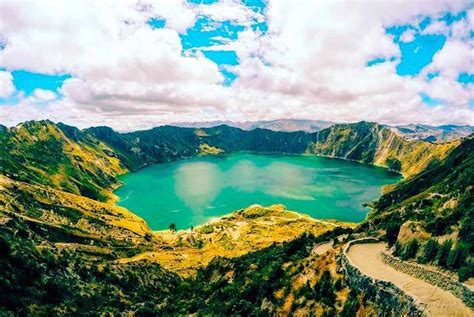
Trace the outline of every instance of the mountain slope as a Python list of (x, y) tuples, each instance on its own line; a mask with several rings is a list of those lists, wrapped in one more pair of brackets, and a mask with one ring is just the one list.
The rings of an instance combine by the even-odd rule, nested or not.
[(459, 142), (455, 142), (444, 144), (434, 144), (422, 141), (406, 141), (390, 130), (376, 123), (362, 122), (351, 124), (337, 124), (327, 129), (318, 132), (312, 135), (312, 142), (308, 149), (309, 153), (326, 156), (335, 157), (373, 164), (389, 168), (392, 170), (400, 172), (406, 176), (414, 175), (422, 170), (433, 160), (438, 160), (444, 158), (450, 150), (456, 146)]
[(375, 205), (375, 212), (371, 215), (373, 220), (395, 212), (405, 220), (412, 219), (422, 220), (428, 223), (435, 223), (442, 218), (447, 227), (439, 231), (444, 232), (451, 225), (460, 222), (470, 227), (474, 222), (474, 135), (462, 140), (461, 144), (457, 147), (443, 161), (434, 161), (422, 172), (400, 183), (392, 190), (381, 197)]
[(133, 169), (148, 164), (195, 156), (200, 153), (200, 145), (204, 144), (223, 150), (227, 153), (240, 152), (267, 153), (279, 153), (317, 155), (347, 159), (386, 167), (409, 176), (419, 172), (433, 160), (445, 157), (449, 151), (457, 145), (457, 141), (444, 144), (435, 144), (423, 141), (407, 141), (400, 137), (392, 131), (376, 123), (360, 122), (352, 124), (338, 124), (315, 133), (297, 132), (279, 132), (262, 129), (257, 129), (246, 131), (224, 125), (208, 128), (197, 129), (166, 126), (147, 130), (121, 134), (106, 128), (92, 128), (85, 130), (114, 150), (128, 168)]
[(112, 245), (130, 246), (128, 245), (150, 244), (145, 237), (151, 237), (152, 233), (148, 226), (143, 220), (126, 209), (118, 206), (97, 201), (86, 197), (73, 194), (42, 185), (32, 184), (12, 180), (0, 174), (0, 212), (6, 215), (20, 218), (35, 227), (40, 228), (45, 232), (50, 232), (53, 236), (57, 234), (60, 242), (74, 242), (86, 244), (106, 246)]
[(418, 174), (401, 182), (390, 191), (384, 194), (374, 205), (374, 210), (370, 213), (367, 221), (360, 226), (359, 230), (366, 231), (370, 229), (386, 229), (388, 243), (396, 243), (395, 255), (401, 256), (404, 260), (414, 258), (419, 262), (436, 265), (445, 270), (457, 271), (461, 282), (474, 276), (474, 265), (472, 261), (474, 254), (474, 135), (462, 140), (460, 145), (453, 150), (444, 160), (434, 161), (424, 170)]
[(141, 309), (148, 300), (163, 303), (176, 293), (181, 282), (180, 278), (174, 274), (161, 268), (158, 264), (146, 262), (123, 264), (114, 264), (109, 261), (117, 256), (117, 252), (122, 252), (120, 248), (112, 248), (112, 252), (100, 252), (101, 248), (93, 246), (79, 248), (70, 243), (67, 248), (63, 244), (50, 242), (52, 233), (59, 239), (60, 235), (57, 230), (52, 230), (48, 233), (42, 228), (36, 228), (23, 219), (13, 215), (5, 216), (0, 212), (0, 295), (0, 316), (83, 315), (95, 315), (99, 312), (114, 314), (122, 313), (129, 314)]
[(117, 183), (115, 176), (126, 171), (111, 149), (76, 128), (61, 124), (57, 125), (49, 121), (30, 121), (9, 129), (5, 128), (0, 130), (0, 173), (16, 180), (46, 185), (69, 192), (82, 195), (94, 199), (104, 201), (111, 195), (107, 189)]

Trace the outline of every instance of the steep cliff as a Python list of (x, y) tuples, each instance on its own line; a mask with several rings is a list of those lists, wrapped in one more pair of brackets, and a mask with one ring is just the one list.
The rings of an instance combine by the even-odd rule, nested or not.
[(312, 136), (312, 141), (308, 148), (308, 152), (313, 154), (346, 159), (383, 166), (395, 171), (399, 171), (406, 176), (414, 175), (422, 170), (433, 160), (439, 160), (444, 158), (449, 152), (453, 148), (458, 145), (458, 141), (444, 144), (435, 144), (423, 141), (407, 141), (392, 131), (376, 123), (364, 122), (350, 124), (337, 124), (331, 127), (315, 133)]

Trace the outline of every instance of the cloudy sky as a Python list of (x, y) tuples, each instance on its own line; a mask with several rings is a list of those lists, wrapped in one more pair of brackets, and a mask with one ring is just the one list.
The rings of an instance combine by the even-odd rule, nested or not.
[(408, 1), (238, 0), (202, 1), (190, 0), (10, 1), (0, 0), (0, 123), (10, 126), (26, 120), (47, 118), (77, 126), (108, 125), (120, 130), (133, 130), (178, 121), (232, 120), (236, 121), (297, 118), (350, 122), (366, 120), (390, 124), (422, 123), (429, 124), (474, 124), (474, 7), (471, 1)]

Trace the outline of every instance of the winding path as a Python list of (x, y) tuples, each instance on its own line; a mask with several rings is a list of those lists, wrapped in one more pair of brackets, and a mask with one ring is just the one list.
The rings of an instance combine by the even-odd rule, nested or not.
[(407, 294), (415, 298), (420, 302), (426, 305), (426, 314), (433, 316), (474, 316), (474, 312), (461, 301), (449, 292), (435, 286), (412, 276), (398, 271), (384, 263), (380, 258), (380, 254), (386, 247), (386, 243), (369, 243), (365, 244), (355, 244), (350, 247), (347, 253), (347, 257), (351, 263), (359, 269), (363, 273), (373, 278), (392, 282)]

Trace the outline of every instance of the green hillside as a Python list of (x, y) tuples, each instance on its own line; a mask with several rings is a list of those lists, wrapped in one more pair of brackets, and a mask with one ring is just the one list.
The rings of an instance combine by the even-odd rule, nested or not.
[[(375, 226), (379, 228), (387, 228), (392, 234), (393, 243), (397, 239), (400, 249), (410, 243), (419, 245), (410, 257), (420, 256), (419, 262), (430, 262), (455, 271), (460, 270), (463, 275), (462, 280), (474, 275), (472, 259), (474, 251), (474, 135), (462, 140), (459, 146), (454, 149), (444, 160), (434, 161), (424, 170), (418, 174), (400, 183), (392, 190), (381, 197), (376, 203), (367, 223), (363, 227)], [(422, 249), (429, 242), (437, 248), (434, 242), (451, 241), (447, 253), (451, 250), (453, 261), (458, 261), (457, 264), (449, 265), (434, 256), (424, 258), (426, 251)]]
[(149, 130), (126, 133), (118, 133), (106, 127), (90, 128), (84, 131), (92, 135), (106, 145), (114, 150), (123, 163), (132, 170), (147, 164), (192, 157), (199, 154), (200, 145), (205, 144), (220, 149), (228, 153), (243, 152), (264, 153), (279, 153), (316, 155), (340, 158), (387, 167), (408, 176), (415, 174), (427, 166), (431, 160), (444, 158), (450, 150), (457, 145), (458, 141), (441, 144), (435, 144), (423, 141), (406, 141), (391, 130), (376, 123), (364, 122), (349, 124), (338, 124), (315, 133), (299, 132), (280, 132), (262, 129), (257, 129), (246, 131), (236, 128), (222, 125), (215, 127), (198, 129), (167, 126), (160, 127)]
[(390, 130), (376, 123), (362, 122), (351, 124), (337, 124), (329, 128), (317, 132), (312, 135), (312, 142), (309, 147), (308, 152), (313, 154), (340, 158), (378, 165), (400, 172), (406, 176), (414, 175), (424, 169), (432, 160), (444, 158), (449, 151), (459, 143), (456, 142), (441, 144), (435, 144), (423, 141), (407, 141), (402, 138)]
[[(468, 277), (472, 266), (473, 156), (473, 137), (445, 144), (434, 144), (422, 141), (405, 141), (389, 130), (377, 124), (364, 122), (336, 125), (316, 133), (296, 132), (277, 132), (261, 129), (246, 131), (224, 125), (205, 129), (166, 127), (128, 133), (118, 133), (107, 127), (92, 128), (84, 130), (48, 121), (30, 121), (13, 128), (0, 126), (0, 312), (34, 315), (94, 314), (104, 312), (144, 315), (162, 314), (227, 314), (260, 315), (297, 313), (305, 316), (310, 313), (349, 316), (380, 313), (393, 314), (389, 308), (378, 306), (375, 298), (349, 287), (336, 266), (345, 241), (352, 239), (351, 225), (334, 222), (318, 222), (305, 216), (300, 217), (279, 207), (253, 207), (235, 212), (212, 224), (196, 228), (195, 232), (152, 232), (144, 221), (127, 210), (113, 204), (112, 190), (119, 174), (150, 164), (209, 154), (245, 152), (317, 155), (336, 157), (384, 166), (404, 173), (407, 178), (376, 201), (370, 218), (358, 228), (360, 237), (368, 232), (384, 230), (398, 241), (403, 254), (407, 253), (406, 237), (418, 239), (424, 247), (428, 238), (453, 239), (453, 247), (447, 250), (446, 261), (428, 260), (432, 264), (443, 265)], [(311, 251), (320, 242), (331, 242), (330, 251), (321, 256)], [(241, 228), (242, 239), (233, 241), (234, 249), (227, 249), (230, 235), (236, 227)], [(410, 236), (406, 230), (413, 222), (418, 229)], [(175, 273), (183, 269), (196, 273), (185, 275)], [(226, 258), (218, 257), (220, 250), (226, 250)], [(257, 212), (252, 218), (245, 216), (250, 212)], [(424, 253), (420, 249), (417, 255), (423, 259)], [(272, 230), (272, 236), (260, 234)]]
[(0, 133), (0, 173), (13, 179), (30, 183), (46, 185), (72, 193), (79, 194), (97, 200), (106, 201), (109, 195), (108, 189), (117, 182), (116, 175), (126, 171), (111, 149), (78, 129), (61, 124), (55, 124), (49, 121), (29, 121), (12, 128), (1, 128)]

